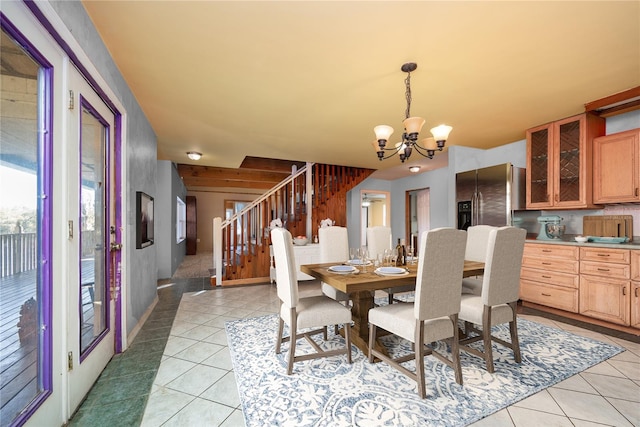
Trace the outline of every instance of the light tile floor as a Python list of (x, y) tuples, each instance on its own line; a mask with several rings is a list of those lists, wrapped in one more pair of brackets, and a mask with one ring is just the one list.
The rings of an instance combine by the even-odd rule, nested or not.
[[(243, 426), (244, 422), (223, 323), (228, 320), (276, 313), (279, 306), (274, 285), (257, 286), (216, 289), (186, 293), (182, 297), (147, 403), (141, 425), (145, 427), (160, 426)], [(479, 421), (474, 426), (629, 426), (640, 426), (640, 343), (629, 341), (538, 316), (521, 315), (525, 318), (623, 347), (629, 350)], [(313, 294), (319, 292), (319, 285), (312, 283), (301, 285), (304, 293)]]

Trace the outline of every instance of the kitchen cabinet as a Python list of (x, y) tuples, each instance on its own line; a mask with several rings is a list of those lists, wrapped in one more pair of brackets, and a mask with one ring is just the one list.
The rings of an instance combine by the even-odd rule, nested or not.
[(593, 208), (592, 154), (593, 139), (605, 134), (605, 119), (588, 112), (527, 130), (527, 173), (526, 209), (564, 209)]
[(593, 203), (609, 203), (640, 202), (640, 128), (627, 131), (599, 137), (593, 139)]
[(521, 273), (521, 279), (520, 298), (523, 300), (571, 312), (578, 313), (579, 303), (578, 293), (579, 289), (579, 248), (575, 246), (567, 246), (531, 243), (525, 243)]
[(632, 292), (630, 296), (631, 300), (631, 326), (640, 329), (640, 251), (631, 251), (631, 282)]
[(580, 248), (580, 313), (587, 316), (627, 326), (631, 325), (631, 262), (631, 250), (625, 250), (590, 247), (588, 248)]

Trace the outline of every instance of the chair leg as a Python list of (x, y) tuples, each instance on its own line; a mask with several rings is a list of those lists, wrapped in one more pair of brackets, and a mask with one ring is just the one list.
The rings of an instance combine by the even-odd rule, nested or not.
[(369, 363), (373, 363), (374, 359), (372, 351), (376, 340), (376, 326), (372, 323), (370, 323), (369, 328), (369, 332), (368, 353), (368, 359)]
[(458, 315), (457, 314), (450, 316), (452, 323), (454, 333), (451, 346), (452, 359), (456, 382), (460, 385), (464, 384), (463, 383), (459, 347), (459, 332), (458, 325)]
[(281, 350), (281, 347), (284, 323), (283, 319), (280, 316), (277, 334), (276, 348), (275, 351), (276, 354), (280, 354)]
[(521, 354), (519, 345), (519, 341), (517, 331), (517, 312), (516, 301), (509, 304), (513, 312), (513, 320), (509, 323), (512, 348), (514, 354), (514, 358), (517, 363), (521, 363)]
[(352, 363), (351, 344), (351, 328), (347, 325), (345, 324), (344, 328), (345, 332), (345, 341), (347, 349), (347, 360), (350, 365)]
[(295, 351), (297, 331), (297, 314), (294, 307), (291, 310), (290, 340), (289, 355), (287, 372), (288, 376), (292, 374), (294, 359), (295, 361)]
[(483, 330), (484, 356), (486, 364), (487, 370), (490, 374), (494, 372), (493, 358), (492, 354), (491, 331), (491, 307), (487, 306), (484, 306), (483, 317)]
[(416, 377), (419, 397), (423, 399), (426, 397), (426, 392), (424, 368), (424, 321), (416, 320), (417, 324), (415, 330), (415, 335), (414, 339), (415, 347), (414, 358), (415, 356)]

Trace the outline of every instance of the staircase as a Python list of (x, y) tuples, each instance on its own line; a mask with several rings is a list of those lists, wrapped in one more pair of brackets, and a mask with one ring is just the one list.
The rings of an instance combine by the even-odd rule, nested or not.
[(269, 282), (270, 260), (270, 225), (273, 220), (280, 219), (284, 227), (290, 231), (293, 236), (305, 235), (310, 241), (321, 220), (327, 218), (334, 220), (336, 225), (346, 226), (346, 194), (370, 175), (375, 170), (322, 164), (307, 163), (302, 169), (295, 171), (288, 177), (249, 205), (239, 213), (227, 219), (215, 218), (213, 225), (214, 266), (215, 276), (211, 278), (211, 286), (225, 286)]

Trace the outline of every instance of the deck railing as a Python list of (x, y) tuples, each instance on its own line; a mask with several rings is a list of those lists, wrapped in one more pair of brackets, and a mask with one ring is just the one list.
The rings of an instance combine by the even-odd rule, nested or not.
[(37, 246), (36, 233), (15, 233), (13, 234), (4, 234), (0, 235), (0, 277), (5, 277), (34, 269), (37, 267)]

